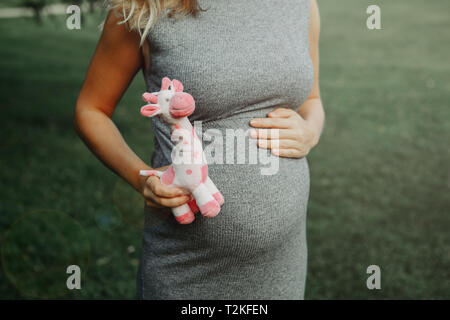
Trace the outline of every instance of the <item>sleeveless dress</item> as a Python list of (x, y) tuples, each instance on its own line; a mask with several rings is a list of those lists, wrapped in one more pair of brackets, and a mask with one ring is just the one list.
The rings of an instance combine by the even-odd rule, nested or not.
[[(204, 10), (196, 17), (188, 16), (176, 19), (162, 16), (148, 36), (150, 51), (149, 69), (144, 73), (148, 92), (159, 91), (163, 76), (180, 80), (184, 86), (184, 90), (194, 97), (197, 108), (189, 118), (196, 126), (198, 136), (211, 130), (223, 138), (223, 163), (209, 163), (209, 175), (224, 196), (225, 202), (218, 216), (207, 219), (197, 212), (195, 221), (188, 225), (181, 225), (176, 222), (169, 210), (146, 207), (141, 260), (138, 275), (138, 297), (142, 299), (303, 299), (307, 266), (306, 213), (309, 192), (309, 171), (306, 158), (294, 159), (272, 156), (268, 150), (258, 149), (258, 153), (264, 153), (266, 162), (250, 163), (249, 156), (238, 158), (250, 150), (254, 139), (247, 139), (244, 146), (230, 143), (227, 134), (250, 129), (249, 121), (256, 117), (266, 117), (267, 113), (278, 107), (298, 109), (309, 96), (313, 82), (313, 68), (309, 53), (309, 0), (286, 0), (281, 2), (270, 0), (198, 0)], [(156, 168), (170, 164), (172, 145), (168, 126), (156, 118), (152, 118), (155, 148), (152, 157), (152, 166)], [(262, 169), (269, 167), (272, 162), (275, 174), (262, 174)], [(226, 155), (230, 155), (233, 164), (227, 163)], [(205, 150), (210, 142), (202, 141)]]

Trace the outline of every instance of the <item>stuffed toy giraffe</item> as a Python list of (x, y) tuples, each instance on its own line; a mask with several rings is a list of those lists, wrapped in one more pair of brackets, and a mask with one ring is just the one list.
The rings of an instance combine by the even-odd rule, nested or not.
[(143, 98), (148, 104), (142, 107), (140, 111), (143, 116), (148, 117), (158, 116), (161, 121), (170, 124), (171, 139), (175, 144), (172, 153), (172, 163), (165, 171), (153, 170), (140, 170), (140, 176), (158, 176), (165, 185), (179, 187), (191, 193), (193, 197), (192, 201), (178, 207), (172, 208), (173, 215), (180, 224), (188, 224), (194, 221), (196, 212), (200, 211), (204, 217), (215, 217), (220, 211), (220, 207), (224, 202), (224, 198), (208, 175), (208, 167), (201, 143), (188, 118), (193, 112), (195, 108), (195, 101), (191, 95), (183, 91), (183, 86), (181, 82), (175, 79), (171, 80), (164, 76), (160, 92), (144, 93)]

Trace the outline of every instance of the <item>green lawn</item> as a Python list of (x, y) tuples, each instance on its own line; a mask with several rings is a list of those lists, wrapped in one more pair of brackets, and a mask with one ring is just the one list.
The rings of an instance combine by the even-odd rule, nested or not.
[[(309, 270), (306, 293), (307, 299), (346, 298), (366, 299), (433, 298), (450, 298), (450, 203), (449, 199), (450, 71), (448, 56), (450, 49), (449, 19), (450, 3), (436, 0), (375, 1), (382, 9), (382, 30), (370, 31), (365, 27), (365, 8), (374, 1), (351, 0), (341, 1), (319, 0), (322, 22), (321, 53), (321, 90), (327, 114), (326, 127), (320, 144), (309, 156), (311, 171), (311, 197), (308, 215)], [(0, 19), (0, 90), (2, 114), (0, 125), (2, 132), (0, 171), (0, 231), (1, 245), (0, 298), (134, 298), (142, 228), (142, 202), (139, 196), (94, 158), (72, 130), (73, 107), (99, 34), (100, 15), (86, 16), (82, 31), (68, 31), (62, 16), (46, 18), (42, 26), (37, 27), (31, 19)], [(148, 161), (151, 151), (151, 130), (136, 111), (144, 84), (139, 74), (121, 102), (114, 119), (130, 145), (142, 157)], [(83, 270), (82, 291), (67, 291), (65, 269), (70, 264), (79, 264)], [(373, 264), (380, 265), (382, 273), (382, 290), (369, 291), (366, 287), (366, 267)]]

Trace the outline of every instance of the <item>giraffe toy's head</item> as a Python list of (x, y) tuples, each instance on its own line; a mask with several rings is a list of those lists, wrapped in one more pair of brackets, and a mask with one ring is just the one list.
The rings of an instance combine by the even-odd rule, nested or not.
[(195, 108), (195, 101), (191, 95), (183, 91), (183, 86), (181, 82), (175, 79), (171, 80), (166, 77), (162, 79), (161, 91), (150, 93), (147, 92), (143, 94), (143, 100), (150, 103), (142, 107), (140, 111), (143, 116), (150, 117), (157, 116), (166, 123), (173, 124), (177, 122), (182, 118), (186, 117), (192, 114)]

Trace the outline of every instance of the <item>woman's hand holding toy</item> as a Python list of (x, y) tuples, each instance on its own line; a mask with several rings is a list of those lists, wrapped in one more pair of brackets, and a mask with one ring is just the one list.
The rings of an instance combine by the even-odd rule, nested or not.
[[(161, 182), (159, 176), (146, 176), (142, 178), (141, 193), (144, 197), (148, 206), (155, 207), (169, 207), (171, 208), (180, 206), (186, 203), (192, 199), (190, 193), (178, 187), (169, 187), (162, 183)], [(155, 169), (161, 171), (167, 170), (168, 166)]]

